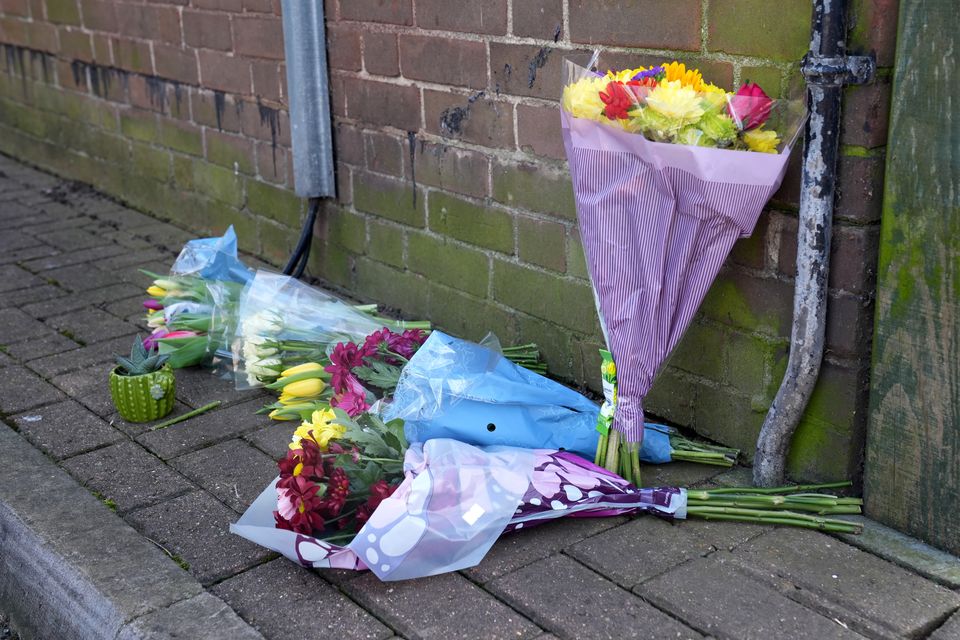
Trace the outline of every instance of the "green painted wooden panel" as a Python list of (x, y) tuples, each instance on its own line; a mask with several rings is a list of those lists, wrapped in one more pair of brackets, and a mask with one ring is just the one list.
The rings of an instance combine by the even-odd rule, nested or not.
[(900, 19), (883, 209), (865, 482), (866, 507), (868, 515), (960, 555), (960, 72), (960, 48), (957, 0), (912, 0), (900, 3)]

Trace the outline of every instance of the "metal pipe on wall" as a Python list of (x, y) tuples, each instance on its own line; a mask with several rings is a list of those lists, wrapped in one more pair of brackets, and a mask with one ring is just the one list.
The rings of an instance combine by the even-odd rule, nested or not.
[(835, 190), (842, 93), (844, 84), (862, 84), (872, 77), (876, 64), (871, 57), (846, 57), (846, 0), (814, 0), (814, 7), (810, 49), (802, 64), (802, 71), (808, 85), (809, 116), (805, 139), (798, 235), (797, 264), (791, 345), (786, 374), (765, 419), (758, 440), (753, 473), (754, 483), (759, 486), (774, 486), (782, 483), (790, 441), (807, 405), (818, 377), (824, 352), (830, 248)]

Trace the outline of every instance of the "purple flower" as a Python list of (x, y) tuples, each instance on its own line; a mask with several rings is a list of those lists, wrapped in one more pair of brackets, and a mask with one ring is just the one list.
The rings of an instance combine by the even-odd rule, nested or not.
[(631, 81), (639, 81), (648, 78), (652, 78), (658, 76), (664, 72), (664, 68), (661, 66), (657, 66), (644, 71), (639, 72), (632, 77)]

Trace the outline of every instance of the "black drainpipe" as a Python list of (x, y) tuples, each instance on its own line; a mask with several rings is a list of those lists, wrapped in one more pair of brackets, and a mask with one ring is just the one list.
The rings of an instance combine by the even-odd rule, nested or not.
[(786, 374), (760, 432), (754, 464), (753, 482), (759, 486), (774, 486), (782, 484), (790, 441), (806, 407), (819, 374), (824, 348), (830, 247), (838, 149), (842, 91), (845, 85), (867, 83), (876, 71), (873, 56), (846, 56), (846, 0), (814, 0), (814, 8), (810, 50), (802, 62), (802, 71), (808, 86), (809, 119), (805, 139), (801, 197), (799, 217), (797, 261), (791, 346)]

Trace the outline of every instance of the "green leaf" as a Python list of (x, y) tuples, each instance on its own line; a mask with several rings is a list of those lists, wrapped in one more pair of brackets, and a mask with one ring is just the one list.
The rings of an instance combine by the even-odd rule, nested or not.
[(381, 389), (388, 390), (392, 390), (396, 388), (402, 368), (379, 361), (371, 361), (370, 366), (358, 367), (352, 370), (355, 375), (363, 381), (367, 382)]

